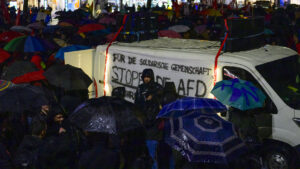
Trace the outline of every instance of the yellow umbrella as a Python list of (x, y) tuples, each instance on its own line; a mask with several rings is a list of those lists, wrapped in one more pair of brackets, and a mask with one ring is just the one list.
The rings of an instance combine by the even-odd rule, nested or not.
[(221, 12), (220, 11), (213, 8), (211, 9), (209, 9), (208, 12), (208, 16), (222, 16)]
[(64, 47), (68, 46), (68, 43), (61, 39), (55, 38), (53, 39), (55, 43), (57, 43), (60, 47)]

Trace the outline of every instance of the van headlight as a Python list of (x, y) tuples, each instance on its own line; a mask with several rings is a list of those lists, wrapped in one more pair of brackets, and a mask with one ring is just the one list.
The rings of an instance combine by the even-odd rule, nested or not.
[(293, 120), (298, 126), (299, 128), (300, 126), (300, 118), (293, 118)]

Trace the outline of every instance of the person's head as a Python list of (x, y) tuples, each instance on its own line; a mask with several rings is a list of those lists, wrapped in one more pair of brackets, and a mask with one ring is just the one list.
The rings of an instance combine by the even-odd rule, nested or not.
[(126, 93), (125, 87), (117, 87), (112, 90), (112, 94), (111, 95), (115, 97), (122, 98), (126, 97), (125, 96), (125, 91)]
[(37, 120), (33, 122), (31, 128), (31, 133), (33, 136), (37, 136), (41, 138), (43, 138), (45, 136), (47, 128), (46, 122), (42, 120)]
[(55, 104), (50, 107), (49, 115), (49, 119), (50, 121), (55, 123), (60, 124), (63, 122), (64, 118), (64, 114), (63, 109), (59, 106), (61, 105)]
[(154, 81), (154, 73), (152, 69), (144, 69), (142, 73), (142, 76), (141, 76), (144, 83), (147, 84), (151, 82), (152, 81)]

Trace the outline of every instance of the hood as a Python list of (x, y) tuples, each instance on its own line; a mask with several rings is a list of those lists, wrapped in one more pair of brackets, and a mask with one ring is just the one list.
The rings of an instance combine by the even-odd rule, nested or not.
[(142, 73), (142, 76), (141, 77), (143, 81), (144, 77), (150, 77), (151, 78), (151, 82), (155, 81), (154, 80), (154, 73), (152, 69), (144, 69)]

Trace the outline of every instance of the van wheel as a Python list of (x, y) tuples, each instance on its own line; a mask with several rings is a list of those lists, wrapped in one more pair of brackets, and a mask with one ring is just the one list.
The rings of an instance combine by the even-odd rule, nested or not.
[(267, 169), (293, 169), (295, 168), (293, 156), (293, 152), (292, 152), (287, 148), (283, 146), (281, 147), (273, 146), (271, 147), (270, 147), (265, 151), (264, 162)]

